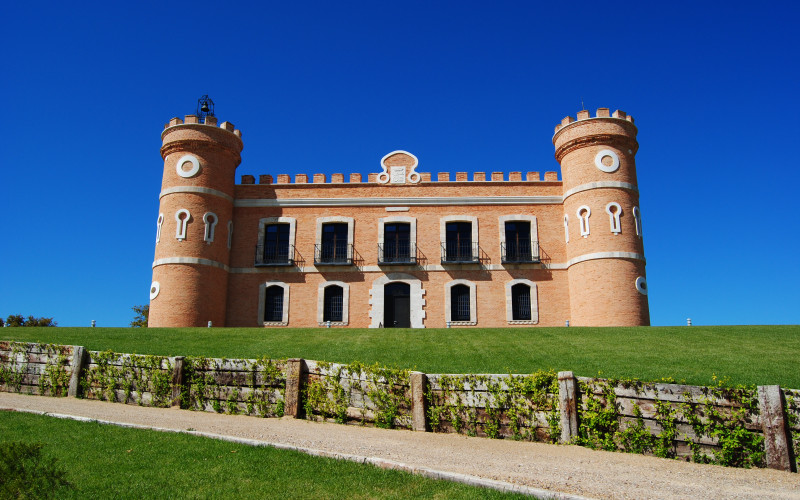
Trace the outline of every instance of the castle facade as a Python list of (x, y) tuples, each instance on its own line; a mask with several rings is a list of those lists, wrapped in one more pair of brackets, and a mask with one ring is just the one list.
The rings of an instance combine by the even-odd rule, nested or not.
[(381, 158), (379, 171), (363, 179), (361, 174), (304, 175), (280, 175), (242, 176), (240, 185), (234, 181), (243, 145), (240, 131), (227, 121), (218, 125), (215, 116), (172, 118), (162, 133), (164, 165), (150, 296), (149, 327), (223, 326), (250, 327), (486, 327), (577, 326), (623, 326), (650, 325), (635, 156), (638, 146), (633, 118), (623, 112), (600, 108), (594, 117), (584, 110), (557, 125), (552, 139), (562, 175), (535, 172), (475, 173), (470, 181), (467, 173), (433, 175), (419, 170), (418, 158), (406, 151), (394, 151)]

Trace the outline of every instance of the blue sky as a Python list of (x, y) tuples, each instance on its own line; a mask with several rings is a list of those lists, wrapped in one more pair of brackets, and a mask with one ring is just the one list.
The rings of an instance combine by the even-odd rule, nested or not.
[(797, 26), (800, 10), (795, 2), (500, 2), (247, 2), (232, 4), (194, 2), (12, 3), (4, 6), (0, 29), (3, 52), (0, 94), (4, 117), (0, 120), (3, 244), (0, 248), (0, 315), (53, 316), (61, 326), (126, 326), (132, 317), (131, 305), (147, 303), (161, 178), (160, 131), (170, 117), (192, 113), (203, 93), (214, 98), (218, 119), (231, 121), (242, 131), (245, 147), (237, 174), (376, 172), (381, 156), (398, 148), (410, 151), (420, 158), (420, 171), (557, 171), (551, 139), (555, 123), (585, 107), (621, 109), (633, 115), (639, 128), (638, 166), (651, 314), (653, 325), (706, 324), (798, 324), (800, 316), (797, 203), (800, 102)]

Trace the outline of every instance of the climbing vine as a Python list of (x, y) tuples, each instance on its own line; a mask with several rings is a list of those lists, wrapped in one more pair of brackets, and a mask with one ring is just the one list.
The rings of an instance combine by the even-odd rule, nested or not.
[(168, 357), (149, 355), (121, 354), (108, 351), (90, 352), (91, 362), (82, 375), (81, 385), (84, 397), (109, 401), (161, 407), (169, 407), (172, 401), (172, 386), (171, 382), (173, 365)]
[(787, 420), (787, 424), (789, 428), (793, 447), (793, 455), (795, 459), (797, 469), (800, 470), (800, 391), (794, 390), (785, 390), (785, 404), (784, 409)]
[(52, 344), (35, 343), (0, 342), (0, 386), (5, 386), (5, 390), (12, 392), (22, 392), (25, 385), (29, 393), (33, 393), (35, 387), (40, 395), (61, 396), (67, 396), (71, 372), (67, 370), (70, 363), (71, 347)]
[[(325, 362), (318, 362), (319, 375), (310, 376), (304, 391), (304, 408), (307, 418), (331, 419), (339, 423), (344, 423), (353, 418), (363, 424), (372, 421), (375, 426), (385, 428), (410, 427), (410, 370), (384, 367), (378, 364), (368, 365), (358, 362), (345, 365)], [(352, 407), (357, 409), (358, 415), (349, 414), (347, 410)]]
[(474, 436), (483, 435), (492, 438), (509, 437), (513, 439), (535, 440), (543, 438), (555, 442), (560, 435), (560, 415), (558, 407), (558, 380), (554, 371), (539, 371), (530, 375), (510, 375), (501, 377), (489, 375), (438, 375), (430, 385), (426, 393), (428, 419), (432, 430), (442, 432), (450, 428), (456, 432)]
[(239, 359), (220, 359), (201, 357), (186, 357), (184, 361), (184, 382), (181, 393), (181, 408), (232, 414), (243, 414), (264, 417), (283, 417), (285, 388), (285, 360), (274, 360), (264, 357), (255, 360)]

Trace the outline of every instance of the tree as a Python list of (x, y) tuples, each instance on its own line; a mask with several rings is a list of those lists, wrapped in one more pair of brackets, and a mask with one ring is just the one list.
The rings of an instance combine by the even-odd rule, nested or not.
[[(58, 324), (51, 318), (41, 317), (40, 319), (30, 315), (26, 319), (21, 315), (9, 315), (5, 322), (6, 326), (11, 327), (54, 327)], [(0, 318), (0, 325), (4, 324)]]
[(149, 304), (141, 305), (133, 306), (132, 309), (136, 314), (133, 320), (130, 324), (131, 327), (148, 327), (149, 311)]
[(9, 442), (0, 443), (0, 498), (55, 498), (61, 495), (61, 488), (72, 489), (73, 485), (66, 480), (67, 474), (63, 467), (58, 463), (56, 458), (45, 456), (41, 452), (43, 443)]

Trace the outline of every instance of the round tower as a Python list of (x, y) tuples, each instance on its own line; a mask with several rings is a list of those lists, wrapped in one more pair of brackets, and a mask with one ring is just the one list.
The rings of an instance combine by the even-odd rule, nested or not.
[(621, 111), (610, 114), (608, 108), (599, 108), (594, 118), (585, 110), (577, 113), (577, 120), (567, 116), (557, 127), (553, 138), (555, 156), (561, 166), (564, 194), (564, 222), (570, 295), (571, 324), (577, 326), (634, 326), (650, 324), (639, 199), (635, 162), (638, 145), (636, 138), (637, 131), (632, 117)]
[(184, 120), (175, 117), (166, 125), (162, 135), (161, 155), (165, 159), (157, 227), (153, 280), (150, 291), (150, 309), (148, 326), (153, 327), (177, 327), (206, 326), (210, 320), (214, 326), (225, 326), (229, 260), (232, 230), (235, 171), (241, 160), (240, 153), (243, 147), (240, 131), (230, 123), (224, 122), (218, 126), (214, 115), (187, 115)]

